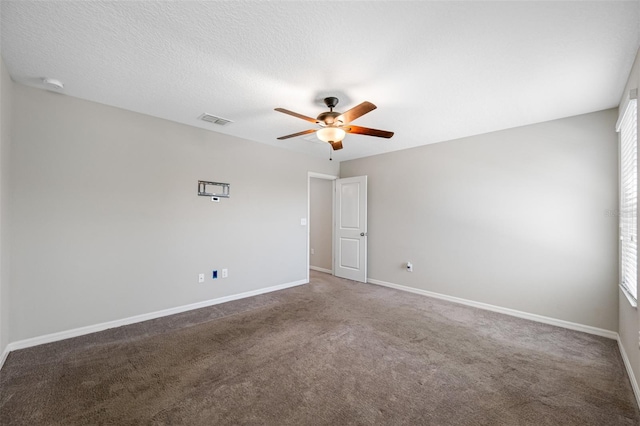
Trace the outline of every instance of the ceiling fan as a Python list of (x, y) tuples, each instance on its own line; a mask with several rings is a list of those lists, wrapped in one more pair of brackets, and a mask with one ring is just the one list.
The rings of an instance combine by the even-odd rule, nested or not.
[(329, 110), (318, 115), (315, 119), (311, 117), (305, 116), (283, 108), (275, 108), (275, 110), (319, 125), (321, 129), (311, 129), (284, 136), (278, 137), (278, 141), (315, 132), (319, 139), (330, 144), (334, 150), (339, 150), (343, 148), (342, 142), (347, 132), (351, 133), (386, 138), (391, 138), (394, 134), (393, 132), (357, 126), (351, 124), (352, 121), (377, 108), (374, 104), (366, 101), (343, 113), (333, 111), (339, 100), (335, 97), (325, 97), (324, 102)]

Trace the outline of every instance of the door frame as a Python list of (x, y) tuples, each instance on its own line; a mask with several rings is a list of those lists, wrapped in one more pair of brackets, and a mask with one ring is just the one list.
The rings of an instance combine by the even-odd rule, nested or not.
[(310, 179), (315, 178), (329, 180), (333, 181), (332, 188), (332, 204), (331, 208), (332, 216), (332, 225), (331, 234), (332, 242), (331, 246), (332, 252), (332, 276), (335, 272), (334, 247), (334, 238), (335, 216), (334, 212), (335, 206), (335, 180), (339, 178), (339, 176), (313, 172), (309, 171), (307, 181), (307, 226), (306, 249), (306, 257), (307, 261), (306, 264), (307, 282), (310, 281), (310, 231), (311, 224), (310, 213), (310, 199), (311, 195), (310, 188)]

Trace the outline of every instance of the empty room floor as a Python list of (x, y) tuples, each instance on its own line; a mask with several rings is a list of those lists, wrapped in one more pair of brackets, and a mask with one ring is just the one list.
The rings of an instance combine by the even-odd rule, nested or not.
[(328, 424), (521, 425), (638, 425), (640, 415), (615, 341), (487, 311), (368, 284), (363, 284), (312, 271), (310, 284), (10, 353), (0, 373), (0, 423), (15, 425), (144, 424), (271, 424), (275, 425)]

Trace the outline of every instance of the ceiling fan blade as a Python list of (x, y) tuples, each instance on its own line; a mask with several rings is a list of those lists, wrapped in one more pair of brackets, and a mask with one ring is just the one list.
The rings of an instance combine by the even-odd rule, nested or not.
[(335, 142), (331, 143), (331, 145), (334, 151), (342, 149), (343, 147), (342, 141), (337, 141), (339, 142)]
[(342, 121), (342, 123), (346, 124), (377, 108), (375, 105), (367, 101), (365, 101), (351, 109), (336, 117), (336, 121)]
[(301, 119), (311, 122), (316, 124), (319, 123), (317, 119), (302, 115), (286, 109), (280, 108), (275, 108), (275, 111), (281, 112)]
[(281, 140), (282, 140), (299, 136), (307, 134), (316, 132), (316, 129), (310, 129), (308, 130), (307, 130), (284, 136), (279, 137), (276, 139)]
[(358, 134), (378, 137), (387, 138), (391, 138), (394, 134), (394, 132), (387, 131), (369, 128), (357, 126), (350, 125), (342, 128), (348, 133)]

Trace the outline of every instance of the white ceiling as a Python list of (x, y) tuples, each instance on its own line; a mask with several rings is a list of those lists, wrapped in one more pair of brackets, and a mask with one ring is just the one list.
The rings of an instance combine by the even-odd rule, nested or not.
[[(640, 41), (640, 1), (442, 2), (403, 1), (301, 2), (189, 2), (1, 1), (1, 53), (13, 80), (41, 88), (43, 76), (62, 80), (65, 94), (326, 158), (330, 145), (315, 140), (315, 135), (280, 141), (276, 137), (314, 127), (310, 123), (272, 110), (279, 106), (313, 117), (326, 109), (321, 99), (331, 94), (340, 98), (337, 111), (346, 110), (367, 99), (379, 108), (357, 120), (355, 124), (396, 132), (391, 140), (347, 134), (343, 150), (335, 153), (334, 160), (345, 160), (615, 107), (619, 101)], [(222, 127), (196, 120), (204, 111), (231, 120), (235, 123)]]

